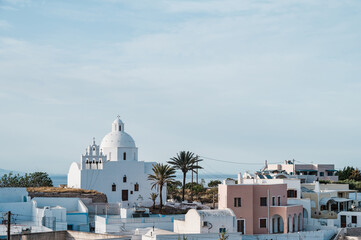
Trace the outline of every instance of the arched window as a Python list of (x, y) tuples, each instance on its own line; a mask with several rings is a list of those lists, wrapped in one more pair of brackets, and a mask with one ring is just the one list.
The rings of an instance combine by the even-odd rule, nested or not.
[(119, 125), (119, 131), (121, 131), (121, 125)]
[(115, 192), (116, 190), (116, 184), (114, 182), (112, 185), (112, 191)]
[(123, 155), (123, 160), (126, 160), (126, 152), (124, 152)]
[(95, 145), (93, 148), (93, 151), (96, 151)]
[(89, 159), (86, 159), (86, 164), (89, 164)]
[(125, 183), (127, 182), (127, 178), (126, 175), (124, 175), (123, 180), (124, 184)]
[(102, 159), (100, 157), (99, 161), (100, 165), (102, 163)]
[(139, 191), (139, 184), (137, 182), (134, 186), (134, 191)]

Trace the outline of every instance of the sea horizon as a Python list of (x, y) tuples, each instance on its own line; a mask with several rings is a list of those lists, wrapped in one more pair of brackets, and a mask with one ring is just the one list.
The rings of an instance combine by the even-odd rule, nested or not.
[[(203, 174), (199, 174), (198, 179), (199, 184), (202, 180), (203, 179), (207, 185), (210, 181), (214, 180), (218, 180), (221, 181), (227, 178), (231, 178), (235, 179), (237, 178), (237, 174), (206, 174), (208, 175)], [(67, 184), (67, 175), (65, 174), (53, 174), (48, 176), (53, 180), (53, 185), (57, 187), (58, 186), (63, 184)], [(181, 174), (176, 174), (176, 180), (181, 181), (182, 181), (183, 177), (183, 175)], [(191, 181), (191, 174), (187, 174), (186, 180), (189, 182)], [(193, 177), (195, 183), (196, 181), (196, 175), (194, 173)]]

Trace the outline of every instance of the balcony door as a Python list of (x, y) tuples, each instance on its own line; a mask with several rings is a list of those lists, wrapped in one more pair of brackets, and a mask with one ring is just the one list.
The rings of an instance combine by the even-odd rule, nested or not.
[(237, 232), (240, 232), (241, 234), (245, 234), (245, 220), (243, 219), (238, 219), (237, 222)]

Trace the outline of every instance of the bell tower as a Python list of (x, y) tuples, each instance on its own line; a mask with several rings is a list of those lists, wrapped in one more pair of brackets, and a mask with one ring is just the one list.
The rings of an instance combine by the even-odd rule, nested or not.
[(120, 120), (120, 116), (118, 115), (116, 120), (113, 122), (112, 127), (112, 131), (115, 132), (124, 132), (124, 123)]

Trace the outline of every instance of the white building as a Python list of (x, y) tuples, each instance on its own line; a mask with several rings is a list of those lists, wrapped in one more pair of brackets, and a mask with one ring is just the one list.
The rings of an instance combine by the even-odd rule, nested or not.
[(62, 230), (73, 230), (80, 231), (89, 232), (89, 221), (88, 210), (84, 203), (78, 198), (57, 198), (41, 197), (37, 197), (32, 200), (33, 204), (33, 220), (38, 221), (38, 225), (43, 225), (49, 228), (57, 231)]
[(229, 233), (236, 232), (236, 217), (232, 210), (227, 208), (228, 209), (216, 210), (197, 210), (193, 209), (189, 210), (185, 216), (185, 220), (174, 220), (174, 232), (181, 234), (190, 233), (196, 233), (200, 234), (207, 233), (216, 233), (225, 232)]
[[(8, 211), (11, 211), (11, 234), (19, 234), (25, 231), (33, 233), (38, 232), (61, 231), (69, 229), (81, 231), (89, 231), (88, 210), (82, 201), (78, 198), (56, 198), (46, 197), (30, 199), (26, 188), (0, 188), (0, 217), (3, 220), (7, 220)], [(7, 228), (4, 221), (0, 226), (0, 239), (7, 234)]]
[[(147, 180), (148, 174), (152, 173), (152, 166), (156, 162), (148, 162), (138, 161), (138, 150), (132, 137), (124, 131), (124, 123), (118, 118), (112, 123), (112, 131), (104, 137), (100, 145), (96, 145), (95, 140), (88, 147), (85, 154), (81, 156), (81, 162), (73, 162), (70, 167), (68, 175), (68, 187), (73, 188), (79, 188), (91, 190), (96, 190), (107, 195), (108, 201), (111, 203), (118, 202), (122, 203), (123, 207), (138, 205), (147, 206), (151, 206), (150, 194), (156, 191), (151, 189), (151, 182)], [(166, 196), (166, 189), (165, 187), (163, 196)]]

